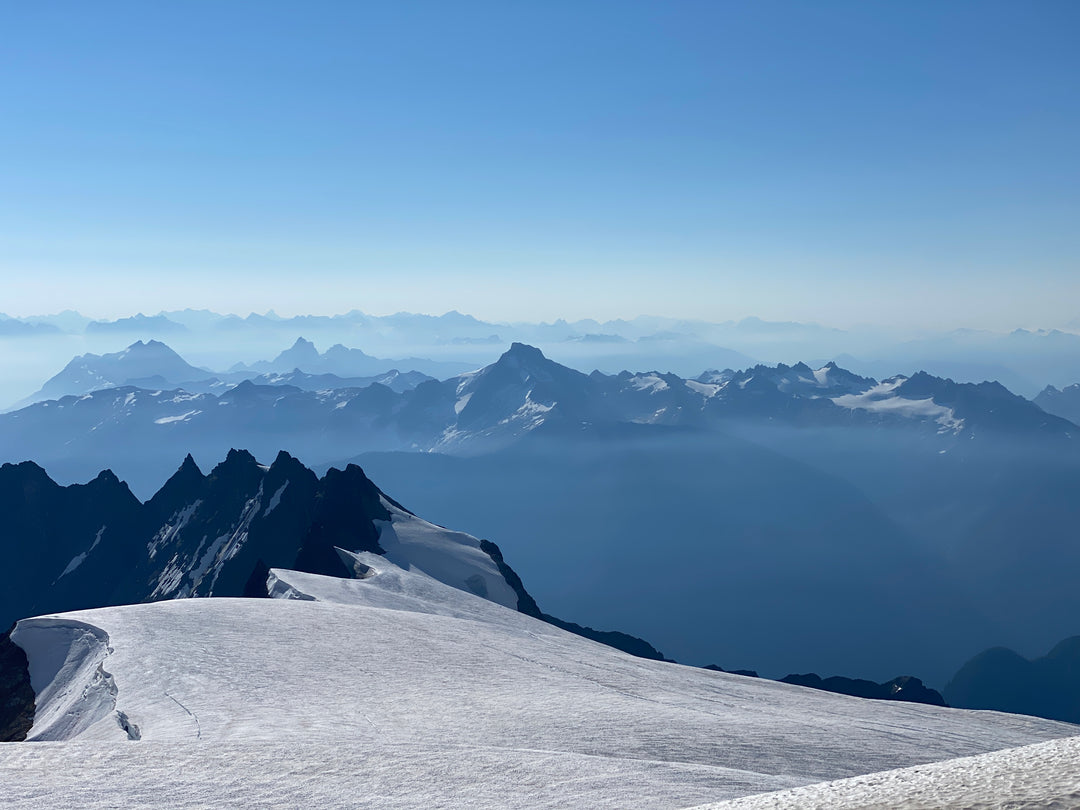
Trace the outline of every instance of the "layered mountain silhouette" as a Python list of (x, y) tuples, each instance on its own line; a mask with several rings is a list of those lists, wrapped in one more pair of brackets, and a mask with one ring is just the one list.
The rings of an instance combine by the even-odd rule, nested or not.
[(332, 374), (341, 377), (369, 377), (387, 373), (393, 367), (406, 369), (429, 376), (443, 377), (458, 373), (469, 368), (468, 364), (451, 361), (440, 361), (423, 358), (411, 357), (394, 360), (381, 359), (370, 355), (357, 348), (349, 348), (341, 344), (335, 344), (321, 354), (312, 342), (300, 336), (292, 346), (269, 361), (259, 361), (249, 364), (239, 363), (232, 367), (231, 372), (286, 373), (295, 369), (318, 375)]
[(85, 325), (85, 331), (89, 334), (148, 334), (165, 335), (188, 332), (187, 328), (182, 324), (170, 319), (163, 314), (149, 316), (139, 313), (134, 316), (122, 318), (112, 321), (91, 321)]

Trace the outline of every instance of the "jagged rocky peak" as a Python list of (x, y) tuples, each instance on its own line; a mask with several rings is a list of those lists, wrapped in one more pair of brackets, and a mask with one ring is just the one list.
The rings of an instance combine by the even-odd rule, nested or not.
[(206, 477), (199, 468), (192, 455), (188, 453), (178, 469), (164, 484), (147, 503), (147, 507), (157, 516), (164, 518), (186, 505), (195, 501), (200, 495), (205, 484)]
[[(393, 548), (399, 562), (416, 564), (436, 578), (449, 576), (455, 588), (468, 579), (468, 568), (478, 560), (498, 576), (497, 565), (476, 540), (426, 524), (382, 493), (357, 464), (331, 469), (321, 478), (284, 450), (266, 467), (245, 449), (234, 449), (205, 476), (190, 453), (153, 498), (142, 505), (111, 472), (105, 471), (88, 484), (60, 487), (39, 466), (29, 463), (0, 467), (0, 503), (10, 515), (10, 531), (0, 539), (10, 558), (15, 549), (34, 549), (35, 566), (20, 565), (29, 587), (0, 594), (0, 618), (6, 621), (36, 612), (177, 597), (250, 595), (254, 572), (282, 568), (349, 577), (335, 548), (353, 552), (387, 553), (380, 541), (383, 526), (393, 525)], [(462, 558), (462, 543), (475, 549)]]

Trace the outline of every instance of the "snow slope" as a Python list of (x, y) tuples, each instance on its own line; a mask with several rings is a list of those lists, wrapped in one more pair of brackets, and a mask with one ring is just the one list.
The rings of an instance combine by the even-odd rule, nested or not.
[(971, 808), (975, 810), (1069, 810), (1080, 806), (1080, 737), (1073, 737), (969, 757), (824, 783), (785, 791), (711, 804), (696, 810), (882, 810), (937, 810), (941, 808)]
[(444, 583), (468, 591), (514, 610), (518, 609), (518, 595), (507, 583), (494, 561), (481, 547), (478, 539), (470, 535), (436, 526), (401, 509), (384, 497), (379, 500), (392, 517), (389, 521), (374, 520), (379, 536), (379, 544), (386, 551), (385, 558), (402, 567), (419, 570)]
[(1026, 717), (870, 701), (626, 656), (372, 554), (344, 555), (366, 579), (346, 580), (275, 569), (268, 578), (277, 599), (191, 599), (85, 611), (20, 621), (13, 638), (28, 654), (39, 705), (32, 738), (63, 741), (0, 744), (0, 804), (6, 807), (77, 807), (269, 807), (682, 807), (1047, 740), (1071, 734), (1076, 727)]

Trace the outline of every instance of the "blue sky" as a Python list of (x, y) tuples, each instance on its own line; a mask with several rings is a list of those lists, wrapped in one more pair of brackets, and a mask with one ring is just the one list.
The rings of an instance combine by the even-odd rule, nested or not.
[(494, 320), (632, 316), (641, 313), (723, 319), (753, 315), (847, 325), (860, 322), (928, 326), (1056, 326), (1080, 317), (1080, 3), (1063, 2), (519, 2), (283, 3), (251, 2), (4, 4), (0, 14), (0, 311), (18, 315), (73, 307), (99, 317), (196, 305), (228, 311), (464, 311)]

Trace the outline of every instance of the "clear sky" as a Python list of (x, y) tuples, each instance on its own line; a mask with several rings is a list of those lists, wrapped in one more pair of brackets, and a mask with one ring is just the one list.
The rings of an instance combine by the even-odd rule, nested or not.
[(1080, 318), (1080, 3), (1073, 0), (846, 2), (568, 0), (473, 2), (102, 2), (0, 4), (0, 311), (16, 315), (75, 308), (100, 318), (188, 306), (240, 312), (463, 311), (493, 320), (631, 316), (643, 313), (723, 319), (752, 315), (844, 325), (859, 322), (981, 327), (1054, 326)]

